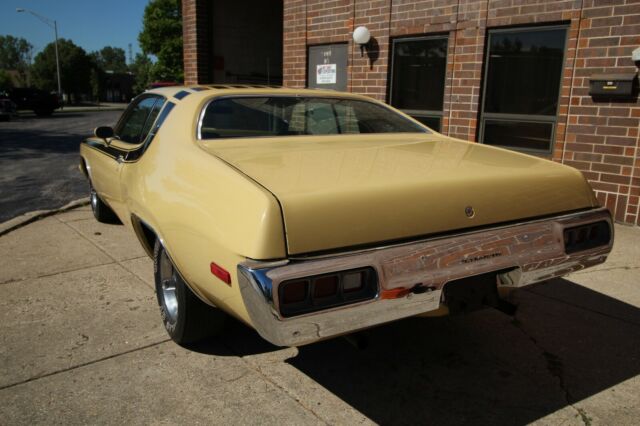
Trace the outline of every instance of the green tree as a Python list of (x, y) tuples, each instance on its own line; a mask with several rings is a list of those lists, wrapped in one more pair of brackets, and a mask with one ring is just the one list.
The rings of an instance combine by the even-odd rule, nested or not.
[(0, 92), (3, 92), (13, 88), (13, 82), (11, 77), (7, 71), (2, 69), (0, 69)]
[[(90, 78), (92, 66), (92, 61), (82, 48), (74, 44), (71, 40), (63, 39), (58, 39), (58, 45), (62, 90), (77, 99), (80, 95), (89, 94), (91, 91)], [(33, 78), (36, 86), (49, 91), (57, 90), (55, 48), (54, 43), (50, 43), (35, 57), (32, 69)]]
[(152, 62), (148, 56), (144, 54), (138, 53), (135, 58), (133, 63), (130, 65), (130, 69), (135, 77), (135, 83), (133, 87), (134, 93), (140, 93), (144, 91), (152, 80), (151, 71), (154, 64)]
[(22, 84), (27, 85), (28, 83), (28, 75), (30, 64), (32, 46), (26, 39), (22, 38), (14, 37), (10, 35), (0, 36), (0, 69), (7, 70), (17, 70)]
[(181, 0), (150, 0), (145, 9), (143, 20), (143, 29), (137, 38), (144, 53), (154, 55), (158, 60), (151, 66), (151, 78), (155, 80), (173, 80), (179, 82), (183, 81), (183, 50), (181, 4)]
[(100, 98), (100, 94), (103, 81), (103, 77), (101, 71), (97, 66), (92, 67), (90, 72), (90, 76), (91, 96), (93, 101), (99, 102)]
[(97, 66), (103, 71), (112, 71), (118, 73), (123, 73), (127, 71), (127, 67), (125, 53), (124, 49), (110, 46), (105, 46), (100, 51), (92, 52), (90, 55)]

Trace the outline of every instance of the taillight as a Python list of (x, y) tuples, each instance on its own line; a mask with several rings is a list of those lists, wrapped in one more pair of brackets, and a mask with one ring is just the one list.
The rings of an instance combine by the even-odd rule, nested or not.
[(374, 298), (377, 293), (377, 276), (374, 268), (363, 268), (356, 270), (344, 271), (308, 277), (282, 282), (278, 289), (280, 311), (283, 317), (288, 317), (352, 303)]
[(305, 280), (290, 282), (283, 288), (282, 295), (282, 302), (286, 304), (294, 304), (304, 302), (307, 298), (308, 291), (309, 285), (309, 281)]
[(321, 299), (329, 297), (335, 297), (338, 292), (338, 288), (339, 278), (336, 274), (331, 276), (329, 276), (318, 278), (313, 281), (313, 299)]
[(564, 238), (565, 252), (569, 254), (590, 249), (609, 244), (611, 237), (611, 229), (607, 221), (600, 221), (600, 222), (564, 229)]
[(348, 273), (343, 275), (343, 283), (342, 287), (344, 293), (349, 293), (356, 292), (362, 289), (366, 280), (365, 273), (361, 271), (356, 272)]

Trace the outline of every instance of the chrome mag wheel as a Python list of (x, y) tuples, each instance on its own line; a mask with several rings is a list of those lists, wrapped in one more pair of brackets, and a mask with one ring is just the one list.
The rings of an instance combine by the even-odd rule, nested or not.
[(98, 197), (96, 191), (92, 188), (91, 187), (90, 196), (90, 201), (92, 209), (95, 212), (98, 206)]
[(160, 266), (159, 270), (160, 274), (161, 294), (161, 300), (163, 309), (169, 323), (175, 324), (178, 319), (179, 309), (178, 311), (177, 283), (179, 278), (175, 269), (171, 261), (167, 255), (166, 251), (162, 251), (160, 258)]

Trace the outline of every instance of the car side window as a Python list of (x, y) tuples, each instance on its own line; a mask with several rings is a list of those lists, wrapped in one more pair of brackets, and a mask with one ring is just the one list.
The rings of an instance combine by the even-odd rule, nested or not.
[(143, 127), (140, 139), (141, 142), (146, 139), (154, 124), (164, 104), (164, 98), (158, 98), (151, 110), (149, 114)]
[(157, 96), (149, 96), (141, 99), (131, 106), (125, 113), (122, 119), (115, 130), (116, 137), (121, 141), (136, 144), (141, 143), (146, 137), (161, 107), (164, 102), (164, 98)]

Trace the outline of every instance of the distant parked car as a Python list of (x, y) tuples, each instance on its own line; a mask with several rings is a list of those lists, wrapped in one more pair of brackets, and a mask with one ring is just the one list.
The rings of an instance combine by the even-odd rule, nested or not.
[(0, 120), (4, 121), (6, 120), (10, 120), (12, 116), (16, 114), (16, 107), (15, 103), (10, 100), (6, 95), (0, 93)]
[(43, 90), (32, 88), (15, 88), (9, 91), (9, 98), (15, 103), (18, 110), (33, 110), (37, 116), (50, 116), (54, 110), (60, 108), (60, 102), (57, 94), (49, 93)]

